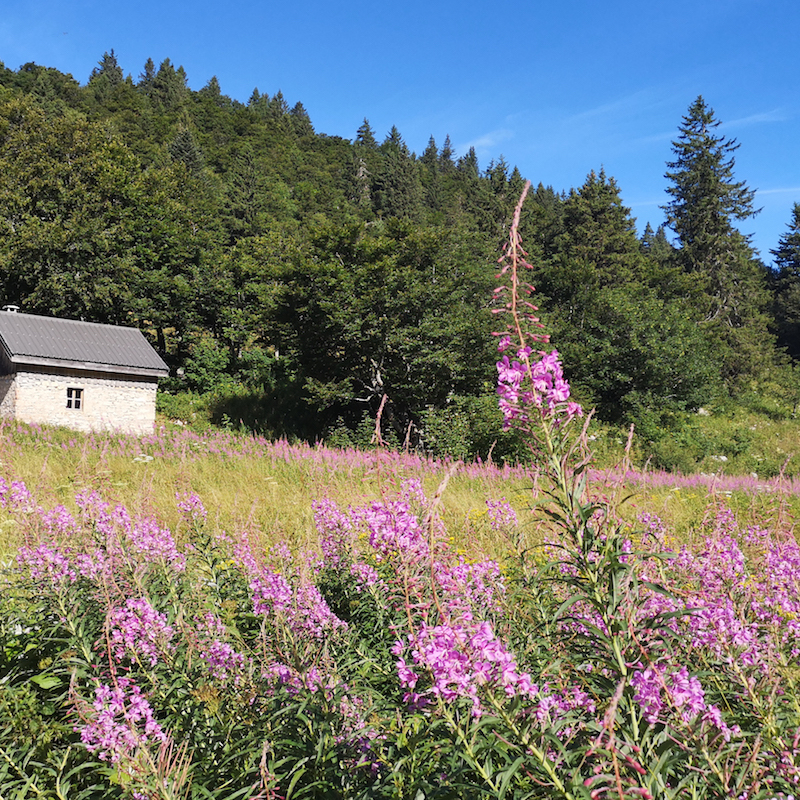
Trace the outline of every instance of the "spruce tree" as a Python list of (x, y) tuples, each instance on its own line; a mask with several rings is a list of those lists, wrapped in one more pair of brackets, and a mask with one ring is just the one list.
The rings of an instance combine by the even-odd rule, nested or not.
[(427, 167), (435, 170), (438, 159), (438, 149), (433, 135), (431, 135), (427, 146), (420, 157), (420, 162)]
[[(635, 421), (640, 429), (645, 420), (657, 418), (661, 412), (693, 408), (707, 401), (716, 384), (714, 352), (697, 325), (686, 315), (685, 300), (663, 297), (651, 281), (652, 266), (641, 247), (630, 210), (623, 205), (617, 182), (603, 171), (590, 173), (582, 186), (563, 200), (549, 187), (538, 186), (526, 224), (526, 242), (534, 269), (532, 276), (543, 318), (565, 360), (575, 392), (588, 404), (596, 404), (601, 419)], [(652, 424), (646, 428), (648, 437), (653, 435)]]
[(454, 169), (454, 152), (449, 134), (445, 137), (445, 141), (439, 155), (439, 166), (444, 171), (448, 171)]
[(165, 59), (161, 64), (158, 71), (153, 78), (149, 93), (160, 105), (164, 111), (169, 112), (178, 110), (188, 96), (189, 91), (186, 81), (186, 74), (182, 67), (176, 69), (169, 59)]
[(173, 161), (183, 163), (191, 174), (199, 174), (203, 167), (204, 163), (204, 159), (202, 151), (197, 143), (193, 134), (189, 127), (182, 125), (169, 145), (168, 150)]
[(777, 270), (773, 279), (773, 312), (779, 345), (786, 348), (787, 352), (796, 360), (800, 359), (800, 203), (794, 203), (792, 218), (787, 230), (780, 239), (778, 246), (772, 252)]
[(281, 120), (289, 113), (289, 106), (283, 95), (281, 90), (277, 90), (279, 91), (273, 96), (269, 102), (269, 111), (271, 118)]
[(672, 143), (675, 160), (667, 163), (668, 169), (665, 177), (673, 184), (666, 189), (671, 199), (663, 208), (666, 214), (667, 224), (679, 237), (678, 261), (686, 272), (695, 273), (704, 284), (707, 303), (702, 311), (706, 319), (723, 318), (735, 325), (734, 317), (747, 316), (747, 310), (741, 306), (747, 299), (741, 296), (742, 283), (750, 284), (756, 276), (753, 262), (756, 257), (747, 238), (735, 228), (734, 223), (754, 216), (759, 212), (753, 207), (754, 193), (745, 183), (734, 179), (734, 152), (739, 146), (736, 141), (719, 135), (716, 131), (720, 123), (700, 95), (690, 107), (679, 129), (679, 138)]
[(367, 118), (364, 118), (362, 125), (358, 128), (356, 137), (355, 144), (372, 150), (377, 148), (377, 142), (372, 128)]
[(248, 101), (247, 106), (248, 109), (262, 119), (268, 118), (270, 114), (269, 107), (270, 99), (268, 93), (261, 94), (257, 87), (255, 87)]
[(298, 136), (313, 136), (315, 133), (310, 117), (302, 102), (297, 102), (291, 109), (289, 114), (294, 132)]
[(698, 290), (693, 298), (697, 322), (708, 324), (707, 333), (716, 343), (723, 376), (731, 387), (742, 379), (758, 377), (772, 364), (773, 342), (767, 331), (767, 320), (764, 313), (768, 300), (765, 271), (747, 237), (735, 227), (735, 223), (755, 216), (759, 211), (753, 207), (754, 191), (734, 177), (734, 153), (739, 146), (735, 140), (726, 138), (717, 132), (720, 122), (700, 95), (690, 107), (679, 128), (679, 137), (673, 144), (674, 161), (668, 162), (665, 177), (673, 184), (666, 189), (672, 199), (663, 207), (668, 225), (678, 236), (677, 262), (682, 270), (693, 277)]
[(152, 86), (154, 80), (156, 75), (155, 65), (152, 58), (148, 58), (144, 66), (143, 71), (139, 76), (139, 80), (136, 86), (147, 89)]
[(800, 280), (800, 203), (795, 203), (792, 212), (792, 219), (788, 225), (789, 230), (782, 235), (777, 248), (771, 251), (776, 265), (780, 273), (790, 274)]
[(104, 76), (110, 86), (116, 86), (124, 81), (123, 69), (119, 65), (113, 47), (110, 52), (105, 52), (97, 67), (92, 72), (90, 78), (90, 82), (95, 79)]

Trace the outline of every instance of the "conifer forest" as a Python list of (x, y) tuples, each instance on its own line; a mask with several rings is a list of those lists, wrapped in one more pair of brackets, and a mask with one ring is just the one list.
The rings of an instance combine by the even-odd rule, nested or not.
[(216, 78), (194, 92), (183, 69), (166, 60), (158, 66), (149, 59), (137, 76), (126, 74), (111, 50), (84, 81), (32, 62), (15, 70), (0, 64), (0, 299), (27, 312), (141, 327), (173, 371), (162, 387), (165, 396), (189, 392), (216, 398), (218, 416), (264, 434), (314, 442), (334, 434), (345, 440), (374, 425), (379, 408), (384, 438), (434, 454), (521, 456), (497, 409), (492, 304), (498, 255), (526, 179), (534, 184), (519, 221), (539, 313), (557, 346), (575, 397), (609, 424), (630, 424), (652, 443), (701, 407), (758, 392), (794, 398), (800, 340), (800, 202), (787, 209), (787, 229), (769, 254), (755, 252), (745, 230), (756, 211), (753, 192), (734, 167), (737, 142), (720, 134), (710, 98), (690, 98), (665, 157), (663, 226), (638, 231), (614, 178), (598, 166), (579, 187), (546, 187), (501, 158), (479, 165), (474, 149), (458, 157), (445, 131), (435, 131), (423, 153), (411, 152), (398, 128), (375, 132), (366, 117), (356, 132), (318, 133), (300, 99), (254, 90), (246, 105), (225, 95)]

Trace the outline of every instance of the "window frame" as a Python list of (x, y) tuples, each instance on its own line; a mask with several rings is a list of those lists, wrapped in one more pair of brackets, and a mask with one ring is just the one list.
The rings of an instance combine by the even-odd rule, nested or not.
[(84, 401), (84, 391), (83, 387), (67, 387), (67, 393), (66, 408), (68, 409), (77, 411), (82, 410)]

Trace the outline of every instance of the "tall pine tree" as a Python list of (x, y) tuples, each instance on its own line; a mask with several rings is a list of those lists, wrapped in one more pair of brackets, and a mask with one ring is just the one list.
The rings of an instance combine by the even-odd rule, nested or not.
[(680, 125), (678, 139), (673, 142), (674, 161), (667, 162), (668, 171), (665, 176), (672, 184), (666, 189), (671, 199), (663, 208), (666, 214), (667, 224), (678, 236), (677, 263), (694, 278), (699, 291), (693, 297), (697, 322), (709, 324), (708, 333), (717, 342), (724, 378), (734, 382), (743, 377), (757, 377), (771, 361), (772, 341), (768, 334), (764, 312), (768, 299), (766, 291), (766, 273), (747, 237), (735, 227), (735, 223), (755, 216), (759, 212), (753, 206), (755, 192), (734, 177), (734, 152), (740, 147), (735, 140), (726, 138), (718, 133), (720, 123), (701, 95), (689, 107)]
[(800, 203), (795, 203), (788, 229), (779, 240), (778, 247), (772, 251), (777, 270), (773, 279), (773, 311), (778, 342), (795, 360), (800, 359)]
[(671, 199), (664, 207), (668, 226), (677, 234), (679, 241), (679, 260), (684, 270), (696, 274), (705, 284), (707, 307), (702, 311), (708, 320), (722, 316), (735, 325), (737, 317), (746, 316), (748, 309), (740, 307), (746, 298), (741, 297), (742, 280), (751, 283), (756, 271), (753, 263), (755, 255), (747, 239), (734, 227), (734, 222), (748, 219), (759, 212), (753, 208), (754, 193), (745, 183), (734, 179), (734, 153), (739, 144), (716, 133), (720, 123), (700, 95), (690, 107), (679, 129), (679, 138), (672, 143), (675, 160), (667, 163), (668, 169), (665, 177), (673, 184), (666, 189)]

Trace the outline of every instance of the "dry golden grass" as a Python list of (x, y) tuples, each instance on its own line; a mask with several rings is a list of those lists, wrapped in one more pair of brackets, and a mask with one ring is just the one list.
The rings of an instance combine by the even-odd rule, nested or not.
[[(428, 497), (433, 497), (446, 472), (446, 466), (403, 463), (387, 452), (324, 463), (307, 456), (290, 459), (264, 448), (253, 454), (207, 453), (186, 458), (147, 456), (157, 449), (146, 443), (140, 449), (126, 442), (125, 453), (120, 455), (119, 438), (89, 437), (62, 431), (28, 432), (20, 428), (0, 427), (0, 475), (7, 483), (22, 480), (42, 507), (62, 504), (73, 511), (75, 494), (88, 489), (97, 491), (107, 503), (124, 505), (132, 515), (151, 515), (173, 529), (181, 527), (175, 495), (195, 491), (203, 501), (214, 527), (232, 533), (245, 530), (265, 545), (285, 541), (293, 550), (316, 545), (312, 502), (328, 497), (343, 507), (362, 505), (376, 499), (396, 497), (404, 478), (419, 478)], [(486, 512), (486, 500), (507, 496), (523, 517), (531, 499), (523, 477), (506, 482), (489, 474), (476, 478), (457, 474), (450, 480), (438, 510), (449, 531), (456, 533), (456, 545), (472, 556), (496, 550)], [(6, 556), (20, 545), (11, 519), (0, 511), (0, 552)]]
[[(181, 524), (175, 495), (192, 491), (200, 496), (216, 529), (232, 533), (244, 531), (264, 546), (283, 541), (296, 550), (317, 545), (311, 503), (327, 497), (343, 507), (362, 505), (373, 500), (396, 497), (404, 478), (420, 479), (427, 497), (434, 498), (449, 466), (384, 452), (359, 453), (278, 446), (221, 432), (200, 437), (185, 431), (167, 430), (144, 440), (110, 436), (85, 436), (58, 429), (36, 430), (0, 424), (0, 479), (24, 481), (39, 504), (47, 508), (61, 504), (73, 511), (76, 492), (95, 489), (107, 503), (124, 505), (133, 516), (152, 516), (179, 533)], [(594, 486), (595, 491), (613, 502), (622, 520), (631, 524), (645, 511), (661, 516), (677, 543), (696, 537), (704, 519), (722, 502), (752, 520), (792, 529), (800, 509), (797, 496), (778, 492), (710, 491), (706, 485), (675, 487), (668, 484), (629, 489), (612, 482)], [(532, 510), (537, 501), (532, 479), (520, 471), (460, 470), (451, 476), (437, 509), (455, 546), (468, 557), (503, 557), (509, 546), (490, 526), (485, 501), (505, 498), (516, 510), (525, 540), (532, 544), (542, 541), (543, 527)], [(20, 545), (15, 523), (0, 510), (0, 555), (5, 561)]]

